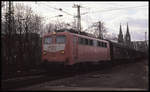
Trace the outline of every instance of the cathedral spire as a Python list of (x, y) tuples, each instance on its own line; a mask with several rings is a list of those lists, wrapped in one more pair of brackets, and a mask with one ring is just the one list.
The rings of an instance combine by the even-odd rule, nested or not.
[(130, 35), (129, 31), (128, 22), (127, 24), (127, 33), (126, 34)]
[(123, 43), (123, 36), (122, 32), (121, 23), (120, 24), (120, 29), (118, 37), (118, 43)]
[(125, 37), (125, 44), (129, 46), (131, 45), (131, 39), (129, 31), (128, 22), (127, 25), (127, 29)]
[(120, 33), (118, 33), (122, 35), (122, 32), (121, 23), (120, 24)]

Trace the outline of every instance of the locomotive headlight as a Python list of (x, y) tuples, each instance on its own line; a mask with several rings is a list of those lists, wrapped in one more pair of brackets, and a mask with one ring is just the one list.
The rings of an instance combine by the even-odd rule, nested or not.
[(45, 50), (43, 53), (45, 56), (47, 54)]
[(64, 51), (64, 50), (62, 50), (61, 52), (63, 55)]
[(53, 32), (53, 35), (56, 35), (56, 32)]

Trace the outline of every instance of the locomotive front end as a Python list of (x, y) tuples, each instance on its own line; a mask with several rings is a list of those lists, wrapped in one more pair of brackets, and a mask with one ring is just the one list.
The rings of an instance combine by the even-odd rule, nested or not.
[(42, 62), (46, 65), (51, 65), (49, 64), (54, 65), (64, 65), (67, 60), (67, 56), (68, 56), (66, 51), (67, 45), (67, 35), (63, 34), (59, 34), (53, 33), (54, 34), (47, 35), (43, 37), (43, 41), (42, 44), (43, 42), (42, 51), (43, 51), (42, 54)]

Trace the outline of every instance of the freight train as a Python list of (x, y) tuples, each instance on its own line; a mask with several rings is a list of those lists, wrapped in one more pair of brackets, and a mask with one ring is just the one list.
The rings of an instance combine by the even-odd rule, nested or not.
[(42, 65), (49, 68), (51, 67), (55, 67), (55, 69), (57, 65), (58, 67), (62, 66), (64, 67), (67, 66), (73, 66), (78, 64), (89, 63), (87, 64), (106, 62), (114, 62), (118, 60), (124, 59), (125, 60), (130, 59), (134, 59), (141, 58), (143, 55), (143, 53), (135, 50), (123, 45), (106, 40), (96, 38), (85, 35), (70, 31), (62, 30), (64, 31), (50, 33), (43, 36), (42, 41)]

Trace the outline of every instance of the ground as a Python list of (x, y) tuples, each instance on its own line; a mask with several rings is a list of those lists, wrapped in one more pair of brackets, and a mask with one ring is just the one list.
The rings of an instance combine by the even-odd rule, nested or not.
[(124, 64), (122, 65), (118, 65), (108, 69), (101, 70), (88, 73), (82, 75), (78, 75), (71, 77), (57, 80), (45, 82), (45, 83), (34, 85), (29, 87), (16, 89), (17, 90), (147, 90), (148, 88), (148, 60), (141, 60), (141, 61), (133, 63)]

